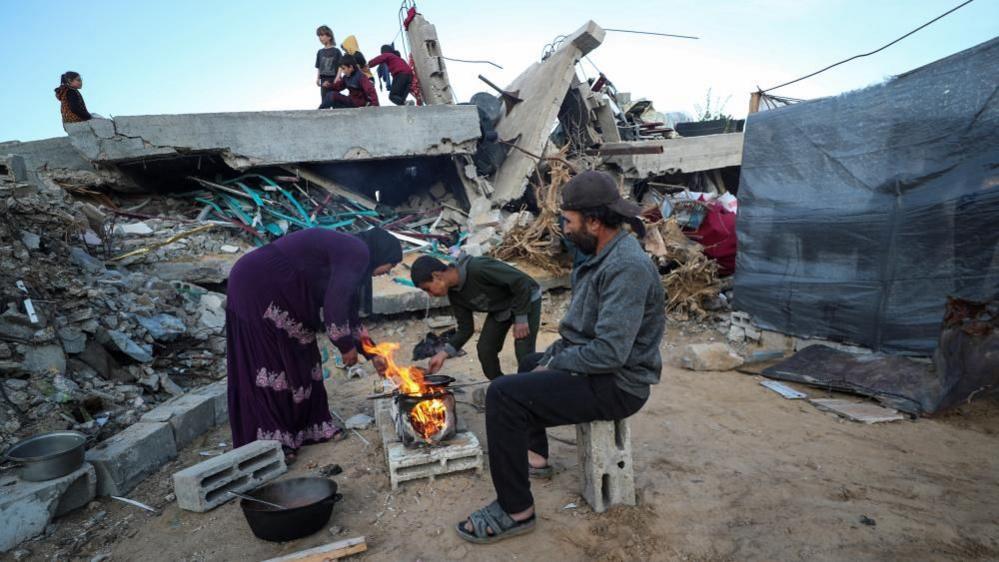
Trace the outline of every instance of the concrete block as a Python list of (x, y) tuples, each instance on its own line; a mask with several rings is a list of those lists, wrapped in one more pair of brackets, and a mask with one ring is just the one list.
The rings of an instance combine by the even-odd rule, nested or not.
[(96, 468), (98, 479), (97, 493), (102, 496), (127, 494), (134, 487), (164, 464), (178, 456), (172, 428), (169, 423), (157, 422), (138, 422), (86, 452), (86, 459)]
[(391, 417), (391, 404), (389, 400), (377, 400), (375, 408), (375, 415), (389, 467), (391, 488), (395, 491), (402, 482), (426, 478), (432, 481), (438, 476), (461, 471), (473, 470), (480, 475), (483, 470), (483, 451), (476, 436), (459, 425), (457, 435), (442, 445), (431, 447), (407, 448), (398, 440)]
[(611, 150), (618, 148), (649, 148), (662, 147), (662, 153), (653, 153), (609, 156), (605, 158), (605, 162), (613, 164), (622, 170), (624, 177), (631, 179), (643, 179), (676, 172), (691, 173), (741, 165), (744, 134), (740, 132), (696, 137), (684, 137), (662, 140), (609, 143), (602, 144), (602, 149)]
[(0, 527), (0, 552), (6, 552), (24, 541), (42, 533), (53, 518), (62, 515), (85, 505), (95, 497), (97, 482), (95, 468), (86, 462), (80, 469), (60, 478), (39, 482), (22, 481), (11, 474), (0, 481), (0, 519), (3, 523)]
[(179, 508), (197, 512), (206, 512), (228, 501), (234, 497), (227, 492), (246, 492), (285, 473), (287, 469), (280, 442), (273, 440), (255, 441), (221, 455), (181, 470), (173, 475), (174, 490)]
[(228, 422), (228, 404), (227, 381), (223, 379), (214, 383), (192, 390), (189, 394), (207, 396), (211, 398), (213, 404), (214, 422), (215, 425), (220, 425)]
[(602, 512), (612, 505), (636, 505), (636, 500), (629, 425), (627, 419), (612, 421), (596, 421), (577, 425), (577, 452), (582, 473), (583, 490), (582, 494), (595, 512)]
[(144, 422), (162, 422), (169, 423), (173, 432), (175, 444), (179, 450), (216, 425), (214, 408), (215, 400), (212, 395), (192, 393), (183, 394), (165, 402), (141, 416), (140, 420)]

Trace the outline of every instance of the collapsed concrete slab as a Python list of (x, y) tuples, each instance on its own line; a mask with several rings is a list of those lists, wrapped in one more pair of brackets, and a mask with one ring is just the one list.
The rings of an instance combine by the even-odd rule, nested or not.
[(529, 154), (541, 155), (565, 97), (575, 77), (575, 64), (584, 56), (601, 44), (606, 32), (595, 23), (590, 21), (563, 41), (561, 47), (542, 61), (533, 64), (505, 89), (524, 101), (514, 104), (499, 121), (496, 128), (501, 140), (514, 144), (493, 180), (494, 193), (493, 198), (494, 204), (502, 204), (518, 198), (523, 194), (536, 163), (536, 159)]
[(373, 107), (350, 109), (134, 116), (92, 120), (67, 126), (72, 144), (85, 158), (98, 163), (122, 163), (161, 158), (172, 158), (202, 153), (219, 154), (229, 167), (240, 170), (260, 166), (313, 162), (374, 160), (434, 155), (470, 154), (474, 152), (480, 136), (478, 114), (475, 106)]
[(691, 173), (742, 165), (743, 136), (742, 132), (713, 135), (667, 139), (663, 140), (604, 143), (599, 149), (604, 152), (634, 150), (638, 152), (645, 147), (650, 149), (661, 147), (662, 153), (655, 153), (651, 150), (645, 153), (610, 155), (604, 157), (604, 163), (619, 168), (626, 178), (641, 179), (675, 173)]

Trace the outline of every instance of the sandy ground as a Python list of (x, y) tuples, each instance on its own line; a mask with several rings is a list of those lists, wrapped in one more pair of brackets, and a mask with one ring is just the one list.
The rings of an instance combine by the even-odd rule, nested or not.
[[(799, 401), (788, 401), (759, 386), (759, 377), (731, 372), (703, 373), (681, 370), (672, 364), (680, 344), (723, 337), (717, 331), (672, 323), (663, 347), (667, 364), (648, 404), (631, 420), (639, 506), (594, 514), (579, 495), (574, 428), (557, 428), (551, 433), (566, 442), (551, 441), (555, 479), (534, 484), (539, 523), (535, 533), (488, 546), (469, 545), (455, 536), (452, 525), (494, 498), (489, 476), (470, 473), (405, 484), (392, 493), (377, 429), (362, 431), (370, 446), (357, 437), (304, 449), (289, 475), (309, 475), (332, 463), (345, 469), (336, 479), (344, 495), (325, 531), (294, 542), (275, 545), (253, 537), (235, 501), (205, 514), (185, 512), (170, 501), (171, 473), (204, 459), (197, 454), (229, 442), (228, 427), (220, 428), (183, 450), (179, 457), (128, 495), (163, 510), (156, 515), (104, 498), (56, 522), (49, 537), (24, 544), (34, 560), (161, 560), (181, 561), (260, 560), (363, 534), (370, 550), (351, 559), (416, 561), (461, 560), (956, 560), (999, 560), (999, 401), (978, 402), (944, 417), (867, 426), (846, 421)], [(347, 381), (336, 371), (327, 383), (331, 407), (344, 418), (359, 412), (372, 414), (371, 379)], [(385, 322), (372, 331), (380, 341), (403, 341), (406, 352), (427, 331), (421, 320)], [(476, 361), (469, 356), (448, 362), (444, 370), (466, 383), (481, 380)], [(468, 405), (459, 403), (459, 414), (484, 443), (484, 417)], [(503, 356), (506, 368), (513, 368), (512, 344)], [(539, 346), (556, 338), (549, 323)], [(457, 399), (471, 401), (471, 390)], [(862, 516), (876, 524), (861, 524)]]

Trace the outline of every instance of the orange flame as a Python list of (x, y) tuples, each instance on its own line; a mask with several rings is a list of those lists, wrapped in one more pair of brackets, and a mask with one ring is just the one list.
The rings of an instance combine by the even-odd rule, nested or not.
[[(376, 345), (371, 341), (366, 339), (361, 342), (363, 350), (367, 353), (382, 358), (386, 363), (385, 376), (394, 383), (402, 394), (417, 396), (436, 393), (436, 391), (425, 384), (423, 370), (414, 366), (400, 366), (395, 363), (393, 356), (400, 346), (398, 343), (384, 342)], [(447, 419), (447, 409), (443, 400), (436, 398), (432, 398), (418, 402), (410, 411), (410, 424), (414, 430), (426, 439), (430, 439), (445, 427)]]

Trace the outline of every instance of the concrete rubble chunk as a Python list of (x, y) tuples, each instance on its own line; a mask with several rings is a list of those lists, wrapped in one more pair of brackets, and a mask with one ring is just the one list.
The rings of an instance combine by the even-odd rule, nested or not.
[(359, 413), (349, 418), (344, 422), (347, 429), (363, 430), (369, 428), (375, 421), (373, 417), (363, 413)]
[(0, 527), (0, 552), (7, 552), (22, 542), (43, 533), (53, 518), (68, 513), (89, 503), (95, 496), (97, 481), (95, 469), (91, 464), (85, 463), (82, 467), (69, 474), (59, 478), (38, 482), (23, 481), (10, 474), (0, 481), (0, 521), (4, 522)]
[(99, 273), (105, 270), (104, 264), (100, 259), (95, 258), (79, 247), (74, 247), (70, 249), (70, 260), (87, 272), (95, 273)]
[(509, 92), (513, 92), (524, 101), (515, 105), (499, 120), (496, 129), (501, 139), (512, 141), (522, 150), (511, 149), (492, 181), (494, 203), (503, 204), (522, 196), (536, 163), (535, 158), (525, 153), (540, 155), (548, 142), (551, 129), (557, 118), (559, 110), (575, 76), (575, 64), (584, 56), (601, 44), (606, 32), (593, 21), (588, 21), (585, 25), (565, 39), (561, 47), (543, 61), (533, 64), (504, 89)]
[(258, 440), (218, 456), (181, 470), (173, 475), (174, 489), (178, 506), (189, 511), (206, 512), (234, 498), (229, 492), (246, 492), (285, 473), (287, 469), (280, 442), (272, 440)]
[(98, 495), (124, 495), (169, 460), (176, 458), (177, 451), (172, 428), (169, 423), (137, 422), (86, 452), (86, 460), (94, 465), (98, 476)]
[(248, 112), (137, 116), (117, 116), (114, 121), (99, 119), (66, 125), (72, 144), (87, 158), (98, 163), (138, 161), (150, 157), (168, 157), (200, 152), (218, 154), (234, 169), (305, 162), (360, 160), (474, 153), (480, 133), (476, 107), (451, 105), (422, 107), (394, 106), (331, 110)]
[(696, 371), (725, 371), (734, 369), (742, 365), (744, 361), (739, 355), (726, 344), (722, 343), (700, 343), (685, 346), (681, 354), (681, 363), (684, 368)]
[(118, 350), (135, 360), (142, 363), (149, 363), (153, 361), (153, 357), (149, 346), (145, 346), (138, 344), (121, 331), (117, 330), (108, 330), (107, 334), (110, 340)]
[(213, 404), (214, 424), (219, 425), (228, 422), (228, 407), (227, 384), (227, 380), (222, 380), (214, 383), (191, 390), (189, 394), (209, 397)]
[(23, 364), (23, 368), (29, 372), (43, 375), (64, 374), (66, 370), (66, 358), (62, 347), (58, 345), (45, 345), (41, 346), (31, 346), (26, 353)]
[(33, 251), (38, 250), (40, 247), (41, 238), (38, 235), (28, 231), (21, 231), (20, 236), (22, 242), (27, 249)]
[(136, 319), (141, 326), (146, 329), (154, 340), (164, 342), (172, 341), (186, 333), (186, 326), (180, 318), (166, 313), (162, 313), (150, 317), (140, 316), (136, 316)]
[(87, 338), (86, 334), (79, 328), (72, 326), (66, 326), (57, 331), (59, 337), (62, 342), (65, 352), (71, 354), (78, 354), (83, 352), (86, 348)]

